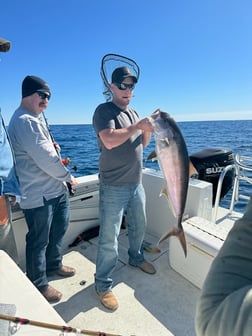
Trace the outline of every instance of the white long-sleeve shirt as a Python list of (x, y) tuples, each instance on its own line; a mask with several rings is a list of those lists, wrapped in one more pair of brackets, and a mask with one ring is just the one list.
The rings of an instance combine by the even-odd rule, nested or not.
[(60, 196), (66, 191), (66, 187), (63, 182), (71, 182), (71, 173), (66, 169), (56, 151), (48, 133), (42, 123), (39, 116), (34, 114), (23, 108), (18, 108), (14, 113), (11, 119), (8, 127), (8, 131), (14, 151), (16, 162), (16, 169), (20, 184), (22, 196), (20, 205), (22, 209), (29, 209), (44, 206), (43, 197), (47, 200)]

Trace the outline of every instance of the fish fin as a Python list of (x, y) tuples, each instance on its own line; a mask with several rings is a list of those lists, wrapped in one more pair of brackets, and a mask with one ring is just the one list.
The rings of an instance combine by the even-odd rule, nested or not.
[(190, 159), (189, 161), (189, 177), (196, 176), (198, 175), (198, 172), (195, 167), (191, 161)]
[(148, 156), (146, 160), (149, 161), (147, 160), (152, 160), (153, 161), (157, 160), (157, 155), (155, 150), (151, 152)]
[(175, 209), (173, 205), (173, 203), (170, 198), (169, 195), (167, 187), (163, 187), (165, 188), (162, 188), (160, 192), (159, 197), (164, 196), (166, 196), (168, 200), (169, 206), (175, 218), (176, 218), (176, 213)]
[(151, 115), (150, 117), (153, 121), (154, 120), (159, 116), (161, 111), (159, 107), (158, 109), (156, 109)]
[(159, 195), (160, 197), (164, 195), (165, 196), (169, 199), (168, 192), (167, 188), (165, 187), (163, 188), (162, 188)]
[(186, 241), (183, 229), (179, 229), (174, 227), (162, 236), (159, 240), (157, 246), (162, 242), (172, 236), (174, 236), (178, 237), (179, 240), (185, 255), (186, 258), (187, 254), (187, 248)]
[(165, 233), (159, 240), (157, 244), (157, 246), (162, 242), (172, 236), (176, 236), (179, 230), (180, 229), (174, 228), (172, 228), (172, 229)]
[(184, 252), (185, 257), (187, 257), (187, 246), (185, 236), (183, 229), (181, 229), (177, 236), (178, 236), (178, 238), (182, 247), (182, 248)]
[(162, 139), (159, 140), (163, 143), (164, 146), (169, 147), (170, 146), (170, 142), (168, 137), (166, 137)]

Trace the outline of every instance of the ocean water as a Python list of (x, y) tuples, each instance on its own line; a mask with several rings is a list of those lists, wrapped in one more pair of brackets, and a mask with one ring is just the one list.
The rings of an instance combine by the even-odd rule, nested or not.
[[(207, 148), (225, 148), (231, 150), (234, 154), (239, 153), (244, 156), (252, 157), (252, 120), (240, 120), (236, 121), (208, 121), (186, 122), (179, 122), (178, 124), (182, 132), (187, 145), (189, 155)], [(99, 154), (96, 137), (95, 133), (91, 125), (52, 125), (50, 128), (55, 140), (60, 144), (62, 157), (69, 157), (71, 161), (69, 168), (74, 176), (79, 176), (93, 174), (98, 172), (98, 162)], [(155, 146), (155, 141), (153, 136), (151, 142), (144, 150), (143, 165), (148, 168), (159, 169), (157, 162), (147, 161), (146, 159), (150, 152), (154, 150)], [(240, 188), (241, 194), (252, 195), (252, 185), (246, 182), (242, 182)], [(225, 207), (229, 207), (231, 194), (230, 190), (220, 204)], [(240, 201), (234, 209), (243, 211), (247, 201)]]

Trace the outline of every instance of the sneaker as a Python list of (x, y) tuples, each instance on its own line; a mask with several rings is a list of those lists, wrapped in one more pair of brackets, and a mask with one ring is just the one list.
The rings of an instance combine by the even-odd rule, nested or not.
[(46, 290), (42, 292), (42, 294), (46, 299), (49, 303), (55, 303), (61, 300), (62, 296), (62, 293), (58, 291), (54, 288), (51, 286), (49, 284)]
[(75, 275), (76, 271), (74, 268), (67, 266), (62, 265), (62, 267), (58, 270), (56, 272), (57, 275), (64, 277), (71, 277)]
[(115, 310), (119, 307), (118, 301), (117, 300), (115, 296), (112, 291), (109, 291), (105, 292), (97, 292), (98, 295), (101, 303), (107, 308), (114, 311)]
[(135, 265), (130, 264), (131, 266), (140, 268), (143, 272), (150, 274), (155, 274), (156, 272), (156, 270), (152, 264), (146, 261), (143, 261), (141, 264)]

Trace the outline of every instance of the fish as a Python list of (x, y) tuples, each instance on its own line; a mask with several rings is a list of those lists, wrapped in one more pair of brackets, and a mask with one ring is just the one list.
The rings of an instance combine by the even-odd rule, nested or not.
[[(160, 238), (157, 245), (171, 236), (176, 236), (179, 240), (186, 258), (187, 254), (187, 246), (184, 232), (182, 222), (187, 196), (189, 180), (189, 176), (190, 162), (187, 147), (181, 131), (175, 120), (168, 113), (158, 109), (149, 117), (154, 129), (155, 141), (155, 151), (159, 165), (165, 181), (165, 185), (161, 191), (159, 196), (166, 195), (168, 202), (174, 216), (177, 220), (177, 226), (171, 229)], [(153, 159), (153, 152), (148, 156), (147, 160)]]
[[(199, 173), (193, 164), (190, 158), (190, 155), (189, 157), (189, 177), (195, 178), (198, 179)], [(157, 159), (157, 155), (155, 150), (153, 150), (149, 155), (147, 158), (147, 160), (156, 161)]]

